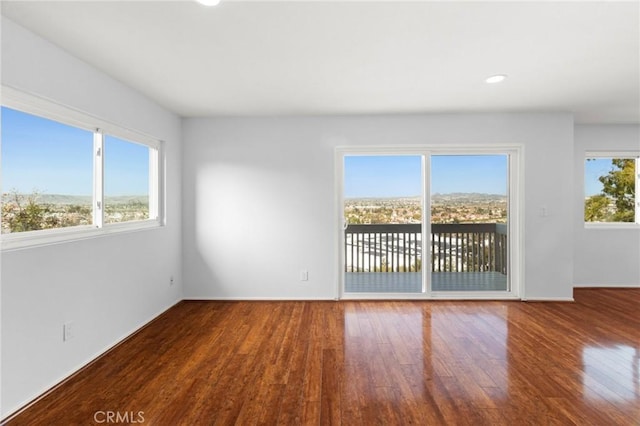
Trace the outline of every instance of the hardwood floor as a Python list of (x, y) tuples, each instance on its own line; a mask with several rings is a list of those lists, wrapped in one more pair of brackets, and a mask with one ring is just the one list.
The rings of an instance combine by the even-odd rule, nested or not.
[(640, 289), (578, 289), (575, 293), (576, 303), (369, 301), (320, 302), (183, 302), (11, 421), (10, 425), (65, 425), (106, 423), (108, 410), (133, 424), (158, 425), (260, 424), (431, 425), (547, 425), (640, 425)]

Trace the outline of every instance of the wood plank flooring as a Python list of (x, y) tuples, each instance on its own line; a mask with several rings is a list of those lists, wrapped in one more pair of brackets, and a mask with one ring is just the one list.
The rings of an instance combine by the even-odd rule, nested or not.
[(9, 425), (70, 425), (107, 424), (106, 411), (116, 412), (130, 424), (163, 425), (339, 424), (352, 425), (640, 425), (640, 289), (578, 289), (575, 293), (576, 303), (369, 301), (318, 302), (182, 302), (121, 345), (12, 420)]

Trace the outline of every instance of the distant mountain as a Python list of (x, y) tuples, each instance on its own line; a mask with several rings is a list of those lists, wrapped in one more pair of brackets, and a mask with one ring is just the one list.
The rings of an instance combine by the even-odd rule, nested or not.
[(40, 194), (37, 199), (39, 203), (46, 204), (80, 205), (84, 205), (91, 204), (93, 200), (92, 196), (81, 196), (58, 194)]
[(395, 201), (399, 200), (410, 201), (420, 201), (421, 197), (419, 196), (415, 196), (411, 197), (357, 197), (345, 198), (345, 200), (362, 202), (365, 201)]
[[(444, 194), (440, 193), (436, 193), (431, 195), (432, 200), (437, 201), (457, 201), (461, 200), (472, 201), (506, 201), (507, 195), (482, 193), (448, 193)], [(419, 196), (415, 196), (413, 197), (368, 197), (346, 198), (349, 201), (364, 201), (371, 200), (380, 201), (403, 200), (419, 201), (422, 198)]]
[[(66, 205), (91, 205), (93, 201), (93, 196), (91, 196), (56, 194), (40, 194), (37, 199), (39, 204)], [(105, 202), (108, 204), (124, 204), (139, 203), (148, 204), (148, 196), (134, 195), (128, 195), (126, 196), (121, 196), (105, 197)], [(3, 194), (3, 202), (11, 199), (11, 194)], [(28, 194), (24, 194), (23, 197), (28, 197)]]
[(435, 193), (430, 197), (435, 201), (450, 201), (454, 200), (481, 201), (503, 201), (507, 199), (506, 195), (497, 194), (477, 193), (446, 193), (448, 194)]
[(104, 201), (108, 204), (126, 204), (137, 203), (148, 204), (149, 200), (148, 196), (132, 195), (128, 196), (112, 196), (114, 197), (106, 196)]

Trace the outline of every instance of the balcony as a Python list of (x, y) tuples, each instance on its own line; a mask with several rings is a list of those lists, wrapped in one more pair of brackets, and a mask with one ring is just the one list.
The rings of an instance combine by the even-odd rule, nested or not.
[[(383, 292), (422, 293), (422, 224), (392, 224), (358, 225), (350, 224), (345, 231), (345, 292)], [(508, 257), (507, 252), (507, 224), (480, 223), (478, 224), (431, 224), (431, 240), (427, 245), (431, 252), (430, 265), (432, 291), (508, 291), (507, 274)]]

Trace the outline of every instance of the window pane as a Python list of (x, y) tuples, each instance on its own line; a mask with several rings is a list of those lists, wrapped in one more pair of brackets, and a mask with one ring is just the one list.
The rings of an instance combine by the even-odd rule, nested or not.
[(93, 136), (91, 132), (11, 109), (2, 106), (1, 136), (2, 140), (2, 180), (3, 184), (2, 205), (2, 234), (92, 224), (93, 156)]
[(419, 155), (345, 155), (344, 160), (344, 217), (347, 222), (344, 232), (344, 290), (348, 293), (423, 293), (422, 230), (423, 157)]
[(432, 182), (431, 197), (431, 220), (433, 224), (507, 223), (508, 201), (507, 197), (508, 189), (508, 155), (433, 155), (431, 159), (431, 178)]
[(508, 170), (509, 156), (505, 154), (487, 155), (436, 155), (431, 156), (430, 182), (431, 186), (431, 240), (429, 245), (431, 253), (431, 290), (445, 292), (468, 291), (510, 291), (509, 262), (509, 197), (509, 175)]
[(114, 223), (149, 219), (149, 147), (120, 139), (107, 135), (105, 138), (104, 177), (105, 212), (104, 223)]
[(585, 160), (585, 200), (584, 217), (586, 222), (635, 222), (635, 186), (636, 182), (635, 171), (635, 159), (627, 158), (595, 158)]

